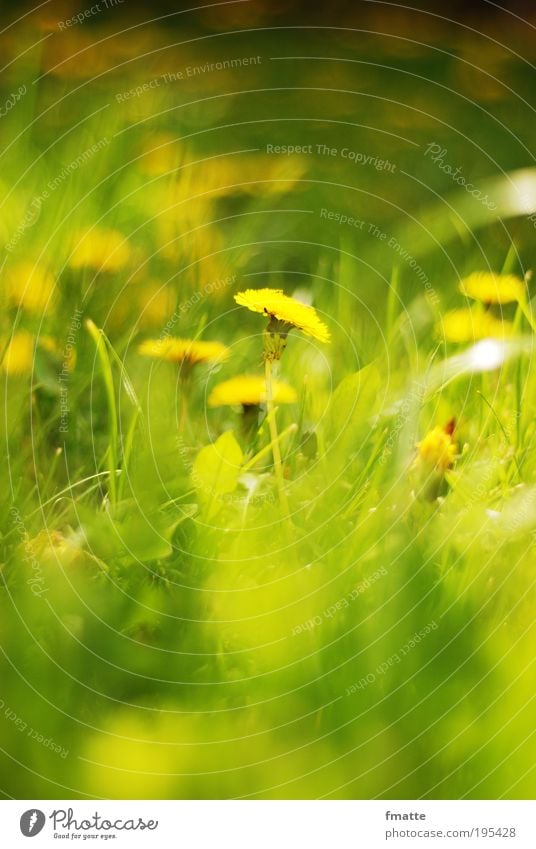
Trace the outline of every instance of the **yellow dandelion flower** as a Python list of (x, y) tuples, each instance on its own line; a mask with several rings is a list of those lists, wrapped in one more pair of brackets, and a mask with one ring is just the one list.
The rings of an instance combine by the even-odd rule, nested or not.
[(326, 343), (330, 341), (330, 333), (326, 325), (321, 321), (313, 307), (302, 303), (291, 297), (284, 294), (282, 290), (268, 288), (248, 289), (235, 295), (235, 300), (238, 304), (246, 307), (250, 310), (264, 315), (279, 322), (284, 326), (279, 332), (285, 333), (294, 328), (301, 330), (304, 334)]
[(69, 261), (70, 266), (75, 269), (84, 268), (89, 268), (99, 271), (117, 272), (126, 266), (131, 256), (131, 248), (126, 238), (118, 230), (110, 230), (95, 227), (83, 232), (79, 232), (75, 238), (75, 246)]
[(461, 281), (459, 287), (461, 293), (467, 297), (488, 304), (504, 304), (521, 300), (525, 294), (525, 284), (520, 278), (511, 274), (498, 274), (487, 272), (475, 272)]
[(32, 367), (34, 352), (34, 340), (32, 335), (26, 331), (19, 331), (13, 335), (5, 351), (2, 361), (2, 370), (7, 374), (11, 376), (18, 376), (30, 372)]
[(156, 340), (147, 340), (139, 345), (138, 351), (141, 355), (164, 360), (171, 362), (193, 365), (201, 363), (214, 363), (221, 362), (229, 356), (229, 348), (218, 341), (199, 341), (172, 337)]
[[(257, 375), (241, 375), (223, 382), (216, 386), (212, 391), (208, 399), (208, 406), (213, 407), (229, 405), (235, 405), (252, 406), (266, 403), (266, 385), (264, 377)], [(296, 402), (297, 398), (295, 390), (286, 383), (274, 380), (272, 385), (273, 395), (273, 401), (277, 404)]]
[(439, 472), (444, 472), (452, 466), (457, 455), (458, 447), (453, 438), (454, 423), (452, 422), (445, 427), (436, 427), (429, 431), (421, 442), (417, 443), (418, 455), (425, 465)]
[(280, 289), (262, 288), (260, 289), (248, 289), (235, 295), (236, 302), (254, 312), (262, 314), (268, 318), (268, 325), (263, 334), (267, 417), (270, 434), (275, 473), (281, 506), (286, 518), (290, 519), (289, 502), (286, 494), (280, 445), (274, 413), (274, 395), (272, 373), (272, 364), (274, 360), (279, 360), (286, 346), (288, 334), (293, 328), (299, 329), (305, 334), (323, 342), (330, 342), (330, 334), (328, 328), (319, 318), (314, 308), (286, 295)]
[(7, 296), (11, 304), (18, 306), (30, 313), (41, 314), (51, 306), (55, 289), (55, 278), (48, 270), (31, 262), (21, 262), (8, 269), (6, 276), (6, 288)]
[(469, 342), (486, 338), (501, 338), (511, 335), (513, 331), (513, 326), (511, 322), (501, 320), (488, 312), (481, 312), (469, 309), (456, 309), (448, 312), (444, 315), (441, 322), (437, 327), (437, 335), (448, 342), (461, 343)]

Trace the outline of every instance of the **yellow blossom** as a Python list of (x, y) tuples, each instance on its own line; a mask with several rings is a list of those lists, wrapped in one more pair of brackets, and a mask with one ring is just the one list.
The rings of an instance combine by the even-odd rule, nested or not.
[(5, 351), (2, 361), (2, 368), (5, 373), (11, 376), (21, 375), (31, 371), (34, 353), (34, 340), (32, 335), (26, 331), (17, 331), (11, 338)]
[(8, 269), (6, 275), (6, 290), (8, 298), (11, 304), (18, 306), (30, 313), (41, 314), (51, 305), (55, 289), (55, 280), (53, 275), (45, 268), (28, 261), (23, 261)]
[(176, 363), (183, 363), (193, 365), (200, 363), (213, 363), (220, 362), (229, 356), (229, 349), (223, 344), (217, 341), (200, 341), (171, 337), (162, 339), (145, 341), (139, 345), (138, 352), (143, 355)]
[(488, 338), (501, 338), (511, 335), (513, 331), (512, 323), (508, 321), (502, 321), (490, 313), (467, 309), (457, 309), (446, 312), (437, 328), (437, 334), (447, 342), (462, 343)]
[(457, 445), (452, 436), (452, 429), (449, 423), (446, 428), (436, 427), (429, 431), (421, 442), (417, 444), (419, 458), (428, 466), (437, 471), (444, 472), (452, 466), (456, 457), (458, 449)]
[[(213, 407), (228, 405), (236, 405), (251, 406), (266, 403), (266, 386), (264, 377), (257, 375), (241, 375), (226, 381), (216, 386), (212, 391), (208, 399), (208, 406)], [(273, 381), (273, 399), (276, 404), (287, 403), (293, 403), (298, 399), (295, 390), (285, 382)]]
[(504, 304), (518, 301), (525, 296), (525, 284), (520, 278), (511, 274), (498, 274), (487, 272), (475, 272), (461, 281), (459, 287), (461, 293), (467, 297), (488, 304)]
[(77, 234), (74, 241), (74, 248), (68, 264), (73, 268), (89, 268), (99, 271), (117, 272), (126, 266), (131, 256), (131, 251), (128, 241), (119, 231), (95, 227), (91, 229)]
[(321, 321), (313, 307), (306, 305), (283, 293), (283, 291), (269, 288), (249, 289), (235, 295), (235, 301), (239, 304), (246, 307), (251, 311), (259, 313), (276, 320), (284, 325), (280, 332), (287, 332), (294, 327), (300, 330), (305, 334), (323, 342), (330, 342), (330, 333), (326, 325)]

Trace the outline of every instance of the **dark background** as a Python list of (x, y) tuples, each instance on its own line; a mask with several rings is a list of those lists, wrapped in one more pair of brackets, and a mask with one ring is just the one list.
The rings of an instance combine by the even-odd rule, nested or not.
[[(364, 14), (383, 12), (386, 17), (406, 11), (411, 15), (411, 8), (422, 10), (438, 15), (456, 19), (471, 19), (484, 26), (492, 19), (499, 17), (508, 11), (531, 19), (534, 15), (534, 3), (530, 0), (509, 0), (509, 2), (493, 3), (486, 0), (455, 0), (431, 2), (416, 0), (407, 3), (387, 2), (368, 2), (364, 0), (333, 0), (327, 3), (315, 3), (310, 0), (252, 0), (252, 3), (228, 5), (228, 17), (234, 18), (238, 5), (242, 5), (243, 13), (247, 10), (267, 21), (276, 20), (282, 17), (291, 20), (315, 19), (329, 17), (334, 22), (343, 20), (348, 16), (354, 18), (361, 8)], [(171, 0), (154, 0), (150, 3), (133, 0), (125, 0), (118, 7), (124, 15), (129, 11), (137, 16), (141, 13), (147, 18), (204, 5), (214, 5), (209, 3), (175, 2)], [(17, 0), (4, 0), (0, 5), (0, 14), (11, 19), (39, 6), (48, 10), (69, 11), (73, 14), (85, 10), (93, 4), (90, 0), (86, 2), (70, 2), (66, 0), (52, 0), (48, 4), (22, 3)]]

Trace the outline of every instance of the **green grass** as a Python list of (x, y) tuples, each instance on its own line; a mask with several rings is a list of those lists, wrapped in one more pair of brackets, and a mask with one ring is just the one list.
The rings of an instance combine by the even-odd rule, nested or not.
[[(236, 32), (224, 42), (195, 20), (181, 29), (148, 29), (144, 45), (116, 37), (54, 71), (49, 46), (20, 52), (32, 33), (16, 28), (17, 58), (5, 83), (5, 99), (24, 82), (29, 92), (1, 122), (3, 278), (26, 259), (48, 268), (58, 281), (54, 301), (36, 313), (17, 306), (3, 285), (2, 343), (16, 330), (55, 340), (55, 352), (37, 343), (30, 373), (2, 376), (1, 647), (0, 737), (1, 793), (14, 798), (462, 798), (532, 797), (534, 537), (536, 526), (535, 381), (530, 306), (502, 308), (519, 338), (502, 367), (480, 373), (468, 366), (467, 347), (442, 342), (435, 325), (446, 310), (467, 305), (456, 288), (460, 277), (480, 268), (524, 274), (534, 265), (534, 171), (523, 183), (528, 201), (507, 194), (517, 168), (530, 168), (530, 131), (518, 98), (510, 93), (479, 102), (452, 79), (457, 61), (426, 47), (399, 57), (388, 39), (307, 35), (307, 54), (353, 61), (269, 59), (305, 54), (299, 32)], [(263, 318), (235, 305), (235, 292), (260, 285), (307, 292), (333, 335), (327, 346), (292, 331), (278, 371), (298, 392), (298, 403), (276, 409), (284, 478), (277, 483), (269, 447), (275, 438), (264, 415), (248, 430), (236, 408), (208, 408), (206, 397), (215, 383), (239, 373), (262, 373)], [(197, 366), (188, 381), (173, 364), (139, 357), (138, 342), (168, 334), (224, 341), (232, 355), (219, 367)], [(129, 260), (113, 272), (71, 267), (77, 231), (96, 225), (121, 232), (130, 244)], [(120, 102), (115, 95), (182, 66), (259, 53), (263, 63), (230, 73), (199, 76)], [(459, 458), (440, 480), (415, 463), (417, 441), (455, 417)], [(393, 173), (327, 155), (277, 156), (265, 153), (267, 143), (349, 148), (396, 164)], [(492, 216), (423, 154), (432, 141), (448, 149), (447, 160), (498, 202)], [(504, 74), (520, 96), (534, 99), (528, 66), (506, 57)], [(8, 247), (25, 213), (49, 186), (37, 219)], [(323, 208), (366, 221), (362, 229), (322, 217)], [(62, 383), (64, 354), (70, 335), (77, 362)], [(207, 40), (164, 51), (157, 48), (191, 38), (198, 26)], [(104, 138), (102, 146), (75, 169), (69, 165)], [(486, 40), (475, 35), (474, 54), (485, 52)], [(67, 35), (54, 33), (52, 44), (68, 46)], [(142, 154), (157, 147), (156, 165)], [(445, 28), (442, 46), (456, 43)], [(280, 502), (283, 486), (291, 520)]]

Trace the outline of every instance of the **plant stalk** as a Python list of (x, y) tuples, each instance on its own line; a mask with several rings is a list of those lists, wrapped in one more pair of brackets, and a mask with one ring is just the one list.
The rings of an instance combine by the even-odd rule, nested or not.
[(266, 399), (267, 417), (269, 426), (275, 474), (281, 507), (286, 517), (290, 517), (288, 501), (284, 485), (284, 481), (280, 446), (275, 415), (273, 400), (272, 373), (272, 362), (270, 358), (266, 356), (265, 363)]

